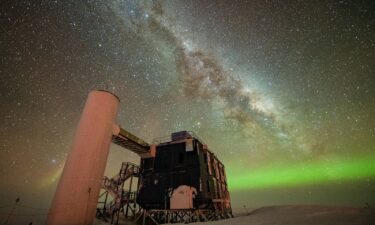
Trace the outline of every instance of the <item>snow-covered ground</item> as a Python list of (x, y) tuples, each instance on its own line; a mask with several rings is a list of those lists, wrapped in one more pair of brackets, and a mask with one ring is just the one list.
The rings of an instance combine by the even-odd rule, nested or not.
[[(362, 208), (340, 207), (319, 206), (301, 205), (293, 205), (291, 206), (273, 206), (256, 209), (247, 214), (237, 215), (235, 218), (217, 221), (194, 223), (191, 225), (371, 225), (375, 224), (375, 209), (371, 208)], [(94, 223), (97, 225), (104, 225), (107, 223)]]

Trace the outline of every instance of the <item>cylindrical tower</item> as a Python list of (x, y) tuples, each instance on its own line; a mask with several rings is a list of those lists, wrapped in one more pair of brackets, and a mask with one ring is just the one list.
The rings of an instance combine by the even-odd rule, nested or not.
[(84, 107), (75, 135), (74, 141), (70, 151), (51, 206), (47, 220), (47, 225), (85, 225), (92, 224), (95, 216), (98, 197), (105, 168), (112, 136), (113, 128), (117, 114), (119, 101), (118, 97), (111, 93), (106, 91), (91, 91)]

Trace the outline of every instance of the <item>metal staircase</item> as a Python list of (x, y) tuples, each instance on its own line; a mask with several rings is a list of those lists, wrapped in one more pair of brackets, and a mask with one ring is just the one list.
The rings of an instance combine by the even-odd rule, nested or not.
[[(120, 213), (124, 214), (126, 218), (130, 216), (135, 216), (136, 212), (136, 199), (137, 191), (131, 191), (133, 181), (133, 177), (139, 177), (139, 166), (129, 162), (125, 162), (121, 164), (121, 168), (118, 174), (112, 178), (105, 177), (103, 178), (102, 187), (103, 192), (100, 194), (98, 204), (96, 217), (112, 224), (118, 224)], [(124, 191), (125, 182), (130, 179), (128, 191)]]
[[(118, 174), (112, 178), (104, 177), (102, 184), (102, 191), (99, 198), (96, 217), (112, 224), (118, 224), (120, 213), (124, 214), (126, 219), (130, 216), (135, 216), (138, 211), (140, 210), (136, 203), (136, 198), (138, 190), (138, 184), (136, 191), (132, 191), (133, 178), (140, 176), (139, 166), (129, 162), (123, 162), (121, 168)], [(116, 144), (139, 155), (142, 158), (152, 156), (152, 148), (148, 143), (129, 132), (118, 126), (114, 126), (112, 138), (112, 143)], [(124, 191), (125, 182), (130, 179), (129, 186)]]

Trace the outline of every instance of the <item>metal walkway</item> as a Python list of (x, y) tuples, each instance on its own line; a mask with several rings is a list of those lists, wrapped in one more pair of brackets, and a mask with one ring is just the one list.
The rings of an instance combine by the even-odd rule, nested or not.
[(112, 142), (133, 152), (141, 156), (149, 153), (150, 151), (150, 145), (146, 142), (127, 131), (119, 127), (119, 130), (117, 134), (113, 134), (112, 138)]

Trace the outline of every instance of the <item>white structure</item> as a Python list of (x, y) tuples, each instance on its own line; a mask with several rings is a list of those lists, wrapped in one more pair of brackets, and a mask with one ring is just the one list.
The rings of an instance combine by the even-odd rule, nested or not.
[(174, 188), (172, 195), (170, 199), (170, 209), (190, 209), (194, 208), (193, 203), (193, 199), (197, 194), (196, 188), (185, 185), (182, 185), (175, 189)]
[(118, 97), (111, 93), (106, 91), (91, 91), (85, 105), (76, 131), (74, 140), (70, 151), (52, 203), (47, 220), (47, 224), (52, 225), (81, 225), (92, 224), (95, 216), (98, 198), (106, 164), (113, 133), (113, 129), (117, 115), (119, 101)]

